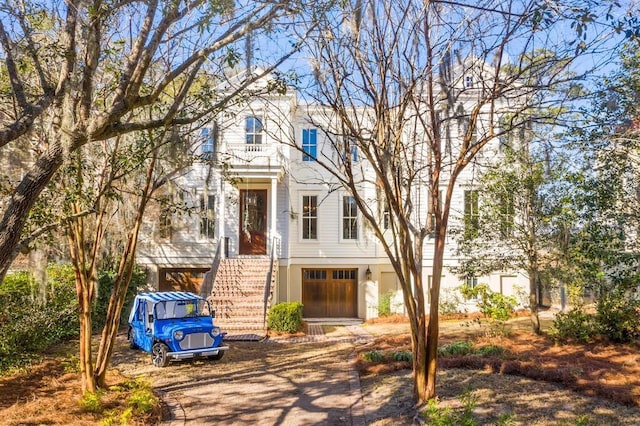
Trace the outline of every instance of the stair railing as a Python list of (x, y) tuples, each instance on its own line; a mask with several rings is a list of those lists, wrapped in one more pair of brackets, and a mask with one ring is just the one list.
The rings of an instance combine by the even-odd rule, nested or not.
[(210, 270), (206, 272), (204, 277), (203, 284), (200, 291), (200, 296), (206, 298), (207, 298), (211, 295), (220, 263), (222, 255), (223, 239), (221, 238), (218, 242), (212, 265)]
[(279, 246), (280, 241), (278, 237), (274, 236), (271, 243), (270, 264), (266, 279), (264, 295), (263, 302), (263, 327), (266, 328), (267, 314), (267, 307), (271, 294), (271, 286), (273, 275), (273, 269), (275, 260), (276, 252), (277, 252), (276, 247)]

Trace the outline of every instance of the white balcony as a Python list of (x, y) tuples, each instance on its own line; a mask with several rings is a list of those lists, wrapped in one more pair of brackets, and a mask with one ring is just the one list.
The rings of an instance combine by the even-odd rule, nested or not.
[(221, 162), (227, 164), (233, 171), (239, 175), (245, 175), (249, 176), (254, 175), (278, 175), (283, 172), (284, 158), (279, 145), (275, 144), (265, 144), (227, 143), (219, 153), (219, 158)]

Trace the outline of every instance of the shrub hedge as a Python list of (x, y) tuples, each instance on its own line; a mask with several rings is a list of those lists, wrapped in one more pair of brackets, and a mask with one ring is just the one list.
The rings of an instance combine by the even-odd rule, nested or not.
[(303, 305), (299, 302), (282, 302), (271, 307), (268, 314), (268, 320), (267, 324), (269, 329), (277, 332), (294, 333), (300, 329), (302, 325), (302, 315)]

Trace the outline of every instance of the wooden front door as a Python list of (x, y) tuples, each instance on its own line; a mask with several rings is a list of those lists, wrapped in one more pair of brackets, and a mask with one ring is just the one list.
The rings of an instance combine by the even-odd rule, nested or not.
[(267, 190), (240, 190), (240, 203), (239, 254), (244, 255), (266, 255), (267, 213)]
[(303, 316), (307, 318), (342, 317), (352, 318), (357, 317), (357, 269), (303, 269), (303, 292), (302, 296), (303, 310)]

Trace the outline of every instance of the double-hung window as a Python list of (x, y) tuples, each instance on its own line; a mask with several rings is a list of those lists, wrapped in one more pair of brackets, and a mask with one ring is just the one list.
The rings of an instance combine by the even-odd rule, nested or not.
[(359, 161), (358, 149), (356, 141), (354, 138), (346, 138), (344, 146), (345, 151), (342, 155), (342, 161), (347, 162), (355, 163)]
[(473, 88), (474, 85), (473, 78), (471, 75), (466, 75), (465, 78), (465, 88)]
[(466, 285), (467, 286), (471, 289), (473, 289), (477, 287), (478, 285), (478, 278), (474, 276), (468, 275), (470, 276), (467, 276), (465, 281)]
[(303, 204), (302, 215), (302, 239), (307, 240), (317, 240), (318, 219), (317, 196), (303, 196), (302, 199)]
[(357, 205), (353, 196), (344, 196), (342, 206), (342, 238), (345, 240), (358, 240), (358, 222)]
[(464, 218), (465, 234), (467, 238), (473, 238), (477, 237), (479, 228), (478, 191), (476, 190), (468, 190), (464, 192)]
[(212, 129), (206, 128), (202, 128), (201, 141), (201, 148), (202, 158), (206, 160), (213, 159), (215, 150), (215, 140), (216, 130), (215, 125)]
[(211, 195), (205, 196), (203, 193), (200, 197), (200, 235), (202, 238), (206, 238), (210, 239), (215, 238), (215, 196)]
[(304, 153), (303, 156), (303, 161), (316, 161), (317, 149), (317, 129), (303, 129), (302, 134), (302, 148)]
[(264, 130), (262, 121), (258, 117), (250, 116), (246, 117), (245, 126), (246, 143), (251, 145), (262, 144), (263, 130)]
[(171, 239), (172, 233), (172, 211), (169, 197), (160, 199), (159, 231), (159, 237), (162, 239)]
[(383, 219), (383, 230), (387, 230), (391, 228), (391, 213), (390, 206), (388, 202), (384, 202), (384, 208), (382, 213)]

